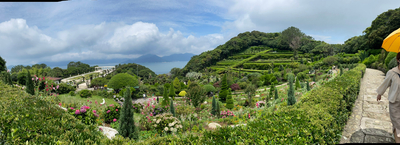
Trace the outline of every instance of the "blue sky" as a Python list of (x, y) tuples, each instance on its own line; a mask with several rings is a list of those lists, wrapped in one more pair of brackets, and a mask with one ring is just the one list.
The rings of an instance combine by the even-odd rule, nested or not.
[(325, 41), (329, 43), (342, 43), (349, 38), (359, 35), (365, 30), (378, 15), (390, 9), (395, 9), (400, 5), (400, 1), (394, 0), (377, 1), (373, 0), (337, 0), (333, 1), (307, 0), (229, 0), (220, 1), (206, 0), (201, 1), (177, 0), (136, 0), (116, 1), (94, 0), (72, 0), (54, 3), (0, 3), (0, 56), (6, 60), (8, 65), (16, 65), (20, 64), (29, 65), (40, 62), (53, 61), (51, 62), (92, 59), (135, 58), (145, 54), (154, 54), (162, 56), (178, 53), (191, 53), (196, 54), (213, 49), (217, 46), (223, 44), (231, 38), (242, 32), (255, 30), (265, 32), (280, 32), (291, 26), (297, 27), (308, 35), (312, 36), (316, 39)]

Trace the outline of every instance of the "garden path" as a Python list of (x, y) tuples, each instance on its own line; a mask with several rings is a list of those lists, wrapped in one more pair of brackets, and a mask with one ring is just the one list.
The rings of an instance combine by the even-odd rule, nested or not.
[(388, 90), (383, 94), (380, 103), (376, 99), (377, 94), (376, 90), (383, 81), (385, 77), (383, 72), (378, 70), (372, 69), (367, 68), (365, 74), (361, 80), (360, 91), (357, 99), (354, 105), (353, 110), (345, 127), (342, 133), (340, 144), (347, 143), (394, 143), (394, 139), (392, 131), (392, 125), (389, 113)]

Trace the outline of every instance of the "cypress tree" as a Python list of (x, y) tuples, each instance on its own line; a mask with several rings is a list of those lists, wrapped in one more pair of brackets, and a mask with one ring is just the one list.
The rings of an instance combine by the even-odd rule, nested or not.
[(300, 85), (298, 77), (296, 77), (295, 89), (296, 91), (299, 87), (300, 89)]
[(313, 82), (316, 82), (316, 73), (314, 73), (313, 80)]
[(279, 95), (278, 97), (278, 91), (276, 87), (275, 88), (275, 99), (278, 99)]
[(174, 108), (173, 101), (171, 99), (170, 109), (171, 115), (172, 113), (175, 118), (176, 116), (175, 109)]
[(12, 86), (13, 87), (12, 79), (11, 78), (11, 74), (10, 73), (6, 73), (8, 74), (8, 84)]
[(175, 95), (174, 85), (170, 85), (169, 96), (170, 97), (173, 99), (174, 99)]
[(163, 99), (161, 104), (163, 105), (161, 106), (167, 106), (169, 103), (169, 99), (167, 91), (168, 90), (167, 85), (168, 84), (164, 84), (164, 86)]
[(220, 102), (218, 101), (216, 101), (216, 115), (219, 116), (220, 116)]
[(220, 99), (225, 101), (227, 99), (228, 91), (228, 87), (227, 80), (226, 76), (227, 78), (226, 74), (225, 74), (222, 79), (221, 86), (221, 91), (219, 95)]
[(287, 105), (293, 105), (297, 102), (296, 101), (294, 94), (294, 89), (293, 84), (294, 78), (293, 74), (289, 74), (288, 79), (289, 77), (289, 85), (288, 96), (288, 100)]
[(230, 90), (227, 98), (226, 101), (226, 108), (231, 109), (235, 108), (234, 107), (233, 99)]
[(216, 96), (213, 96), (212, 103), (212, 107), (211, 114), (215, 116), (216, 114), (217, 116), (217, 103), (215, 97)]
[(273, 95), (275, 86), (274, 83), (271, 83), (271, 84), (269, 92), (269, 97), (272, 97)]
[(307, 87), (307, 91), (310, 91), (310, 88), (308, 80), (306, 85)]
[(120, 116), (120, 121), (119, 119), (120, 124), (117, 130), (118, 130), (118, 134), (119, 134), (124, 137), (128, 137), (135, 140), (139, 138), (138, 133), (138, 129), (135, 125), (134, 116), (134, 111), (132, 107), (130, 106), (133, 106), (130, 91), (130, 87), (127, 87), (124, 95), (125, 102), (124, 100)]
[(34, 95), (34, 87), (32, 79), (32, 76), (30, 74), (29, 69), (26, 77), (26, 92), (29, 94)]
[(340, 76), (342, 76), (343, 72), (343, 68), (341, 64), (340, 66)]

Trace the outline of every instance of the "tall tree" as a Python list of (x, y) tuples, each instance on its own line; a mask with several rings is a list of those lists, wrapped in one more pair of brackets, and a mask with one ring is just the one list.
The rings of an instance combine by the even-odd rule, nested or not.
[(180, 92), (181, 91), (181, 87), (179, 79), (176, 77), (175, 78), (173, 82), (173, 84), (175, 92), (174, 93), (176, 94)]
[(129, 87), (126, 87), (126, 90), (124, 96), (125, 102), (124, 100), (122, 110), (120, 116), (120, 121), (119, 119), (120, 124), (118, 128), (118, 134), (119, 134), (124, 137), (128, 137), (131, 139), (135, 140), (139, 138), (139, 131), (135, 124), (134, 115), (134, 111), (132, 107), (130, 106), (133, 106), (131, 96), (131, 92)]
[(288, 84), (289, 83), (288, 98), (288, 100), (287, 104), (289, 105), (293, 105), (297, 102), (296, 101), (294, 94), (295, 91), (293, 85), (294, 80), (294, 76), (293, 74), (289, 74), (288, 78), (289, 80)]
[(6, 71), (6, 62), (0, 55), (0, 73), (2, 71)]
[(173, 100), (171, 100), (170, 107), (170, 111), (173, 116), (176, 117), (175, 109), (173, 104)]
[(225, 101), (227, 97), (228, 93), (228, 87), (227, 80), (226, 76), (227, 78), (226, 74), (225, 74), (222, 79), (221, 86), (221, 92), (219, 94), (220, 99)]
[(294, 54), (294, 59), (297, 60), (297, 49), (301, 47), (301, 40), (305, 35), (304, 33), (300, 31), (301, 30), (295, 27), (292, 26), (282, 31), (281, 37), (281, 41), (285, 44), (289, 46), (293, 50)]
[(169, 86), (167, 82), (165, 85), (164, 83), (164, 87), (163, 98), (161, 105), (162, 103), (162, 106), (167, 106), (169, 103), (168, 90), (168, 86)]
[(176, 96), (175, 91), (173, 83), (171, 86), (170, 84), (169, 97), (171, 97), (174, 101), (175, 94)]

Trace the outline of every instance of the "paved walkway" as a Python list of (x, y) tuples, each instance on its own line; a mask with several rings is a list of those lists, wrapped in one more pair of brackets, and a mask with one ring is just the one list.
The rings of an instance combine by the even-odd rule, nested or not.
[(358, 97), (354, 105), (352, 113), (342, 133), (341, 144), (346, 143), (394, 143), (394, 139), (392, 135), (392, 125), (389, 114), (388, 101), (388, 89), (382, 97), (382, 101), (378, 102), (376, 99), (377, 95), (376, 90), (383, 81), (385, 77), (383, 72), (378, 70), (372, 69), (367, 68), (363, 78), (362, 77), (361, 82), (360, 91)]

